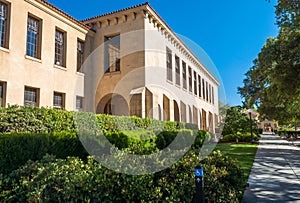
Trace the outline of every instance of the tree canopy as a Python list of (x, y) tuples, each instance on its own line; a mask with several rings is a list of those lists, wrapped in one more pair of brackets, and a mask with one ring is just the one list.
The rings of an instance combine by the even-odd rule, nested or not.
[(277, 120), (281, 123), (294, 123), (300, 121), (300, 13), (299, 0), (278, 0), (278, 3), (276, 7), (276, 21), (280, 30), (277, 37), (268, 39), (255, 60), (254, 59), (253, 65), (245, 75), (244, 86), (238, 88), (238, 92), (244, 100), (244, 105), (248, 108), (256, 106), (261, 115), (265, 115), (267, 118)]

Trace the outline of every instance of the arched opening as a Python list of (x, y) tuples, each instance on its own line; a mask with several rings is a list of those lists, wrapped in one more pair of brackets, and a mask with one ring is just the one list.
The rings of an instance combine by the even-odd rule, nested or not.
[(206, 112), (203, 108), (202, 111), (202, 130), (207, 130), (207, 125), (206, 116)]
[(198, 124), (198, 110), (194, 105), (193, 107), (193, 122), (194, 124)]
[(182, 102), (180, 102), (181, 114), (181, 122), (187, 122), (186, 111), (186, 105)]
[(158, 103), (158, 119), (161, 120), (162, 120), (162, 109), (160, 105)]
[(174, 121), (179, 122), (180, 122), (180, 116), (178, 103), (174, 100)]
[(189, 123), (193, 123), (193, 119), (191, 107), (189, 105)]
[(164, 118), (162, 118), (166, 121), (169, 121), (170, 119), (170, 101), (168, 97), (164, 95), (163, 96), (163, 102)]
[(101, 98), (101, 99), (97, 106), (96, 113), (99, 114), (105, 114), (123, 116), (121, 115), (127, 116), (129, 115), (129, 111), (127, 102), (126, 102), (125, 98), (118, 94), (109, 94), (105, 96)]

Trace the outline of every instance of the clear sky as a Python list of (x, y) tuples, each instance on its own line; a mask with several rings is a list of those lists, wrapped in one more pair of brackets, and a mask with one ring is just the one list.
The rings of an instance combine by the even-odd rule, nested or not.
[[(172, 29), (175, 32), (192, 40), (205, 50), (216, 66), (222, 78), (225, 87), (227, 102), (230, 105), (237, 105), (241, 104), (240, 95), (237, 94), (237, 87), (242, 85), (243, 78), (247, 70), (252, 66), (252, 62), (260, 51), (265, 42), (268, 37), (275, 37), (279, 31), (275, 23), (275, 10), (274, 5), (278, 2), (273, 0), (269, 3), (264, 0), (231, 0), (227, 1), (193, 0), (178, 1), (162, 0), (147, 0), (150, 4)], [(107, 1), (99, 0), (48, 0), (48, 1), (72, 16), (80, 20), (147, 2), (139, 0), (111, 0)]]

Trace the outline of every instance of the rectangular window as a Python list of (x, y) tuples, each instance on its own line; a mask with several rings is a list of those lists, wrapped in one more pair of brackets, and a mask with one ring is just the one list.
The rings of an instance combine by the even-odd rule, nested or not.
[(209, 102), (212, 103), (212, 97), (211, 84), (209, 84)]
[(208, 103), (209, 99), (209, 93), (208, 90), (209, 92), (208, 87), (208, 82), (206, 80), (206, 100)]
[(1, 82), (0, 80), (0, 107), (5, 107), (6, 103), (6, 82)]
[(201, 77), (202, 76), (198, 75), (198, 96), (201, 97), (202, 97), (201, 93), (202, 89), (201, 88)]
[(167, 50), (166, 58), (167, 72), (167, 80), (172, 81), (172, 52), (168, 47)]
[(188, 67), (188, 71), (189, 83), (189, 91), (192, 92), (192, 71), (191, 67)]
[(214, 91), (214, 87), (212, 85), (212, 102), (214, 105), (214, 96), (215, 98)]
[(176, 78), (176, 84), (179, 85), (180, 85), (180, 60), (178, 56), (175, 56), (175, 64)]
[(77, 40), (77, 72), (82, 72), (82, 67), (84, 59), (84, 42), (80, 40)]
[(53, 99), (53, 107), (57, 109), (64, 109), (65, 107), (65, 95), (64, 93), (54, 92)]
[(197, 95), (197, 74), (194, 70), (194, 94)]
[(182, 63), (182, 74), (183, 88), (186, 89), (187, 89), (187, 84), (186, 75), (187, 77), (186, 72), (186, 64), (183, 60)]
[(205, 100), (206, 97), (205, 92), (205, 82), (203, 78), (202, 80), (202, 87), (203, 99)]
[(29, 87), (25, 87), (24, 96), (24, 106), (38, 107), (39, 105), (39, 89), (37, 88)]
[(10, 5), (1, 1), (0, 2), (0, 47), (7, 48), (9, 48), (9, 42), (8, 44), (9, 38), (9, 14)]
[(82, 111), (83, 107), (83, 97), (77, 96), (76, 97), (76, 110), (81, 111)]
[(57, 29), (56, 28), (55, 35), (55, 65), (56, 65), (60, 66), (65, 67), (66, 57), (66, 33), (61, 31)]
[(40, 59), (41, 57), (41, 20), (35, 18), (31, 16), (28, 16), (27, 25), (27, 38), (26, 55), (29, 56)]
[(120, 35), (114, 35), (116, 36), (105, 37), (104, 41), (105, 57), (104, 64), (105, 69), (105, 73), (112, 72), (120, 71)]

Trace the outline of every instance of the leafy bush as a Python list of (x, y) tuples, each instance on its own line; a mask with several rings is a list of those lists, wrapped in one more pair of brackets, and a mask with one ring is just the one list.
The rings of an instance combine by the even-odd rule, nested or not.
[(87, 156), (86, 152), (75, 133), (66, 132), (62, 131), (63, 132), (55, 132), (50, 134), (44, 133), (34, 133), (36, 134), (28, 133), (10, 133), (0, 134), (0, 173), (6, 174), (26, 163), (27, 160), (38, 160), (42, 158), (46, 153), (55, 155), (59, 158), (65, 158), (68, 156), (77, 156), (83, 158)]
[[(252, 141), (251, 134), (249, 133), (238, 133), (237, 135), (229, 134), (224, 136), (220, 141), (221, 142), (237, 142), (235, 141), (242, 142), (250, 142)], [(254, 141), (258, 141), (259, 140), (259, 136), (257, 136), (254, 132), (253, 134), (253, 139)]]
[(14, 105), (15, 106), (10, 106), (6, 108), (0, 108), (0, 132), (26, 132), (41, 133), (59, 131), (66, 131), (75, 132), (76, 127), (73, 118), (73, 113), (64, 110), (60, 110), (47, 108), (41, 107), (43, 108), (22, 107)]
[[(194, 167), (199, 164), (197, 152), (192, 150), (185, 155), (181, 160), (167, 169), (154, 174), (135, 176), (117, 173), (101, 166), (101, 165), (90, 158), (85, 162), (78, 158), (56, 159), (51, 156), (46, 156), (40, 161), (29, 161), (22, 167), (14, 171), (7, 177), (0, 176), (0, 201), (5, 202), (42, 202), (46, 201), (57, 202), (156, 202), (164, 201), (169, 202), (191, 202), (195, 192), (195, 182), (193, 172)], [(206, 198), (215, 202), (237, 202), (243, 189), (241, 187), (241, 172), (234, 161), (222, 155), (218, 152), (214, 152), (211, 156), (201, 162), (204, 168), (205, 186), (205, 194)]]
[(276, 132), (279, 136), (283, 136), (289, 139), (290, 138), (296, 138), (300, 137), (300, 132), (298, 129), (297, 131), (288, 129), (283, 129), (285, 130), (277, 130), (277, 132)]

